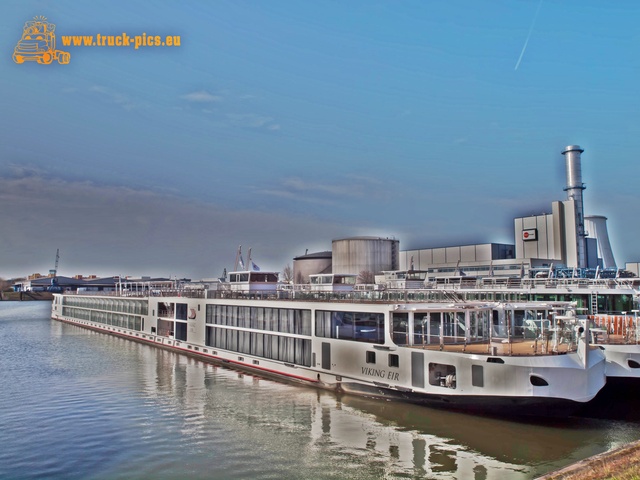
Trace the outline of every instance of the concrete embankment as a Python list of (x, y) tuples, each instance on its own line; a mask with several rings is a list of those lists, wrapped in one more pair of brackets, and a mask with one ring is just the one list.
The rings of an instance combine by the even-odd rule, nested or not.
[(0, 300), (5, 301), (51, 301), (53, 298), (53, 294), (50, 292), (0, 292)]
[(590, 457), (562, 469), (546, 474), (536, 480), (603, 480), (607, 479), (628, 480), (640, 478), (640, 441), (636, 441), (614, 450)]

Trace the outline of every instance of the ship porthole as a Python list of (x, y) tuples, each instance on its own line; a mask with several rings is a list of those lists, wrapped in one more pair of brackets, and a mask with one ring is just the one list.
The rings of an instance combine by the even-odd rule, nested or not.
[(633, 369), (635, 369), (640, 368), (640, 363), (632, 359), (628, 359), (627, 362), (629, 367)]
[(539, 387), (543, 386), (547, 386), (549, 385), (547, 381), (541, 377), (540, 377), (536, 375), (530, 375), (530, 383), (534, 386), (539, 386)]

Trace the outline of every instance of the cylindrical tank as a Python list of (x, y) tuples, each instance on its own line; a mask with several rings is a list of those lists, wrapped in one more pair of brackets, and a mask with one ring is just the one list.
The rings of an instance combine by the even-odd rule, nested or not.
[(602, 259), (604, 268), (616, 268), (616, 265), (609, 239), (606, 221), (607, 221), (607, 217), (594, 215), (594, 216), (585, 216), (585, 228), (588, 237), (597, 239), (598, 249), (598, 257)]
[(363, 272), (369, 272), (375, 275), (383, 271), (398, 270), (399, 266), (399, 241), (393, 238), (371, 237), (354, 237), (344, 239), (332, 240), (332, 269), (334, 274), (353, 274), (358, 275)]
[(331, 273), (332, 261), (332, 251), (325, 251), (321, 252), (307, 254), (296, 257), (293, 260), (293, 279), (296, 284), (304, 284), (309, 283), (309, 275), (327, 273)]

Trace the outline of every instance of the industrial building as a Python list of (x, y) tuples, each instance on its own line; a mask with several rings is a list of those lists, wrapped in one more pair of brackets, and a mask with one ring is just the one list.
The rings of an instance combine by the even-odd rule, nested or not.
[(567, 200), (552, 202), (550, 213), (513, 219), (515, 245), (489, 244), (439, 248), (428, 248), (400, 252), (400, 270), (426, 270), (429, 278), (460, 276), (526, 276), (554, 268), (602, 271), (606, 269), (617, 269), (607, 232), (606, 217), (597, 215), (584, 216), (583, 193), (586, 187), (582, 182), (581, 169), (581, 154), (584, 150), (576, 145), (569, 145), (562, 153), (565, 157), (567, 185), (564, 189), (567, 193)]
[(332, 251), (307, 254), (294, 258), (293, 269), (294, 278), (296, 283), (310, 283), (310, 275), (324, 274), (347, 275), (375, 274), (383, 271), (399, 269), (399, 240), (392, 238), (388, 238), (369, 236), (361, 236), (332, 240)]
[(606, 217), (598, 215), (584, 216), (583, 192), (586, 188), (582, 181), (581, 168), (581, 154), (585, 151), (577, 145), (569, 145), (561, 152), (564, 157), (566, 169), (566, 200), (552, 202), (550, 213), (514, 219), (514, 244), (492, 243), (399, 251), (399, 240), (379, 237), (356, 237), (332, 241), (332, 252), (322, 252), (294, 258), (294, 277), (297, 283), (308, 283), (310, 274), (323, 274), (360, 275), (363, 271), (378, 274), (384, 271), (400, 270), (425, 272), (425, 277), (431, 279), (469, 276), (480, 277), (518, 277), (539, 275), (554, 269), (568, 269), (577, 272), (615, 270), (616, 264), (607, 233)]

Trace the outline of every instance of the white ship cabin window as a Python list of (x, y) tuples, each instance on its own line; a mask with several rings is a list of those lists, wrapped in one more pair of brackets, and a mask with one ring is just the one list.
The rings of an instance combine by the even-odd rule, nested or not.
[(373, 364), (377, 363), (376, 362), (376, 352), (368, 351), (366, 353), (366, 363)]
[(315, 328), (316, 326), (316, 336), (320, 337), (365, 342), (377, 344), (383, 344), (385, 339), (384, 322), (384, 314), (380, 313), (358, 312), (330, 311), (316, 311)]
[(175, 303), (163, 302), (158, 302), (158, 317), (165, 318), (174, 318), (175, 307)]
[(187, 340), (187, 325), (188, 324), (184, 323), (175, 322), (175, 331), (174, 335), (176, 340), (188, 341)]
[(177, 303), (176, 306), (176, 317), (174, 318), (181, 320), (187, 320), (187, 304), (185, 303)]
[(231, 305), (206, 305), (206, 324), (224, 325), (261, 330), (267, 330), (311, 336), (311, 310), (261, 307), (254, 307)]
[(358, 276), (354, 275), (324, 274), (318, 274), (314, 275), (309, 275), (311, 285), (355, 285)]
[(397, 345), (408, 345), (408, 330), (409, 324), (408, 313), (400, 313), (394, 312), (392, 319), (392, 330), (393, 342)]
[(248, 282), (249, 280), (249, 274), (248, 272), (246, 273), (231, 273), (230, 276), (230, 282), (234, 283), (235, 282)]
[(333, 283), (335, 284), (344, 285), (355, 285), (356, 283), (357, 277), (352, 275), (346, 275), (348, 276), (340, 275), (336, 275), (335, 274)]
[[(284, 362), (296, 365), (311, 366), (311, 339), (296, 338), (277, 335), (231, 329), (220, 327), (207, 326), (205, 336), (206, 346), (219, 348), (240, 353)], [(217, 355), (217, 351), (213, 351), (212, 355)]]
[(278, 280), (278, 275), (274, 273), (250, 272), (250, 283), (276, 283)]

